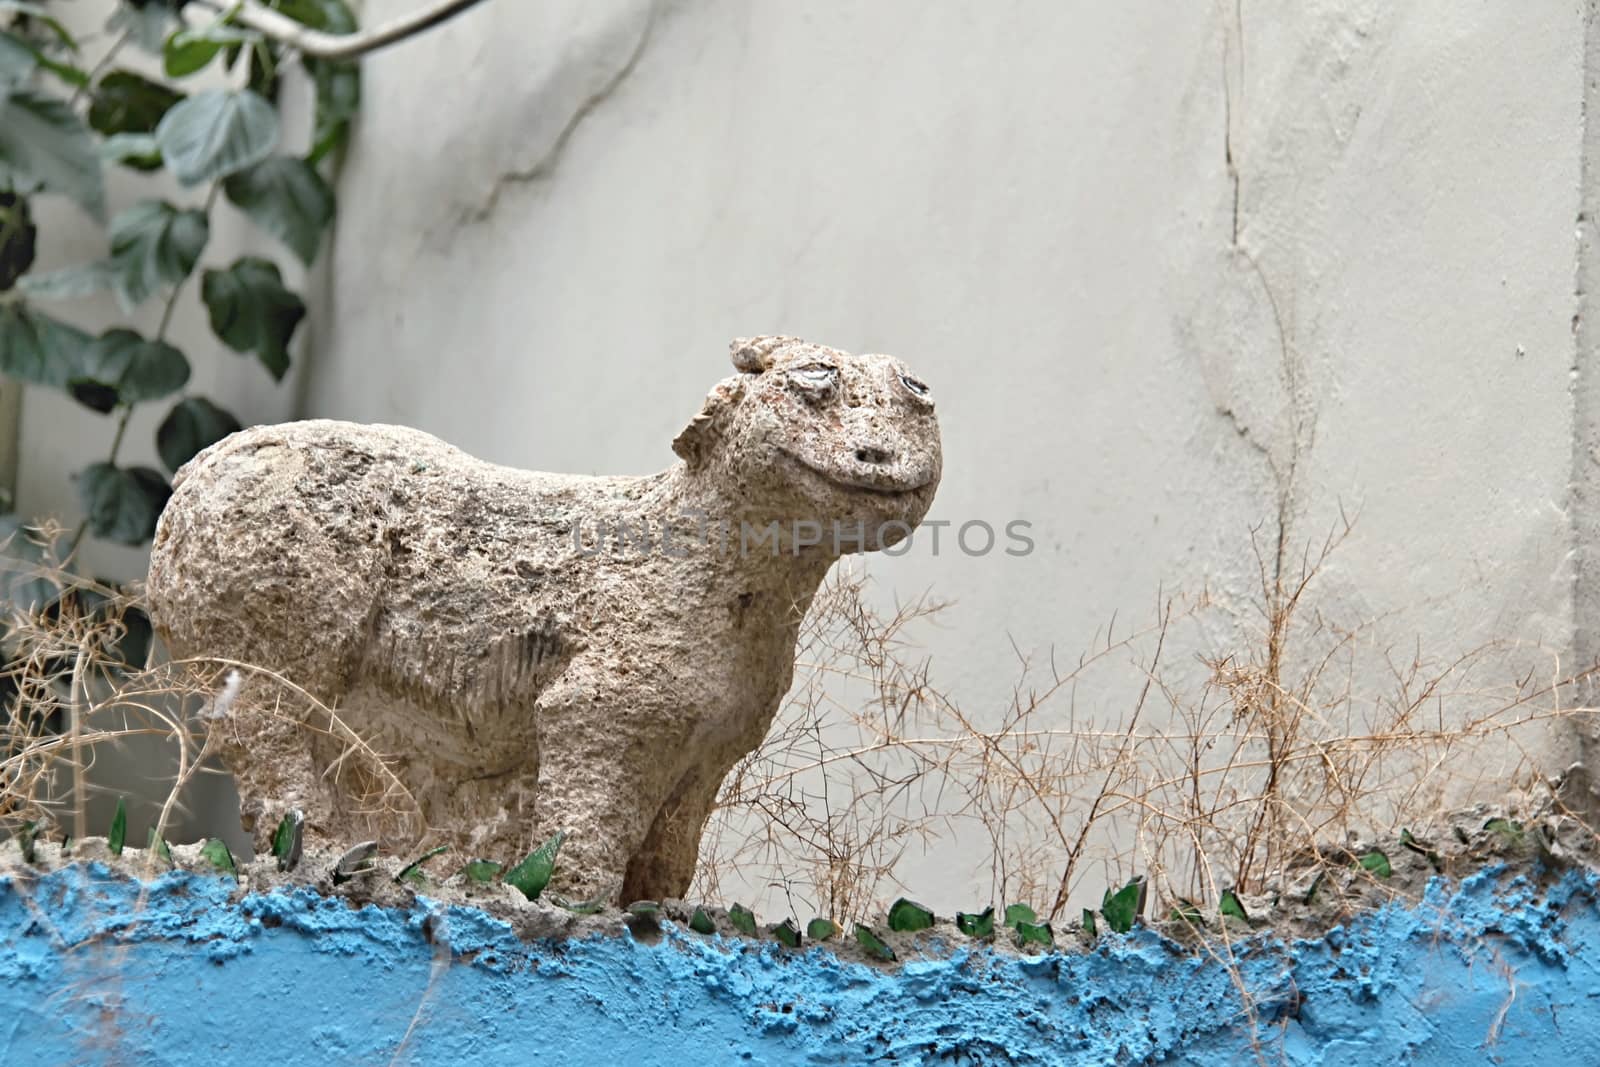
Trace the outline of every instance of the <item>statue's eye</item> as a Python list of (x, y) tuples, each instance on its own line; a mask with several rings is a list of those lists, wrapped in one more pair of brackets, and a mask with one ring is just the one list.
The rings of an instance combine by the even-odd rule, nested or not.
[(923, 382), (909, 375), (901, 374), (900, 382), (908, 392), (917, 397), (923, 399), (929, 398), (931, 394), (930, 388)]
[(791, 381), (808, 390), (821, 391), (830, 389), (837, 383), (837, 368), (824, 364), (813, 364), (791, 370), (789, 374)]

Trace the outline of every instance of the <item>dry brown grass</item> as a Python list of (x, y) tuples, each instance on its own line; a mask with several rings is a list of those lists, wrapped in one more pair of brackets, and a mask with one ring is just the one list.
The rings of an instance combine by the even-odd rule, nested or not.
[[(1450, 804), (1530, 787), (1559, 768), (1541, 765), (1540, 750), (1562, 723), (1591, 713), (1566, 701), (1581, 675), (1564, 674), (1558, 655), (1504, 641), (1437, 658), (1383, 643), (1381, 619), (1342, 621), (1318, 602), (1318, 579), (1350, 529), (1344, 522), (1296, 560), (1258, 548), (1259, 579), (1254, 618), (1235, 624), (1230, 646), (1173, 664), (1171, 650), (1178, 627), (1199, 628), (1220, 611), (1207, 595), (1162, 597), (1147, 625), (1117, 637), (1107, 634), (1070, 666), (1019, 658), (1019, 679), (1000, 714), (968, 712), (933, 685), (910, 631), (943, 608), (926, 600), (876, 612), (861, 576), (842, 567), (818, 596), (805, 622), (796, 684), (766, 742), (726, 780), (706, 835), (695, 892), (719, 898), (735, 872), (742, 884), (778, 886), (796, 912), (869, 921), (902, 888), (895, 870), (908, 849), (945, 833), (985, 842), (993, 902), (1029, 901), (1056, 922), (1138, 874), (1149, 880), (1152, 914), (1165, 915), (1178, 900), (1214, 907), (1224, 888), (1247, 894), (1273, 894), (1312, 866), (1349, 863), (1349, 847), (1427, 823)], [(1098, 718), (1080, 710), (1075, 696), (1099, 671), (1132, 678), (1120, 710)]]
[(87, 815), (99, 787), (94, 772), (98, 759), (139, 739), (157, 740), (172, 771), (160, 794), (142, 799), (153, 803), (152, 829), (165, 841), (197, 775), (220, 770), (213, 758), (226, 737), (234, 702), (246, 685), (258, 713), (289, 717), (301, 728), (325, 734), (339, 745), (342, 756), (328, 769), (376, 829), (399, 826), (416, 836), (423, 830), (419, 808), (383, 753), (376, 752), (337, 712), (281, 674), (260, 666), (222, 659), (150, 662), (145, 655), (148, 624), (134, 595), (71, 573), (52, 552), (61, 541), (60, 530), (43, 530), (26, 545), (2, 545), (6, 597), (0, 617), (0, 678), (5, 707), (0, 708), (0, 832), (14, 832), (23, 825), (52, 826), (75, 839), (106, 830), (88, 824)]
[[(1281, 550), (1262, 552), (1255, 618), (1226, 630), (1199, 628), (1221, 610), (1205, 595), (1161, 597), (1145, 626), (1117, 635), (1110, 630), (1070, 665), (1018, 656), (1018, 681), (998, 706), (971, 713), (934, 685), (915, 631), (948, 609), (926, 598), (880, 610), (860, 573), (841, 566), (815, 600), (803, 626), (795, 684), (768, 738), (726, 779), (706, 834), (693, 894), (723, 901), (755, 884), (781, 896), (795, 915), (871, 920), (902, 886), (897, 871), (913, 851), (952, 836), (981, 847), (994, 902), (1030, 901), (1056, 923), (1136, 874), (1147, 878), (1154, 915), (1185, 899), (1213, 908), (1224, 889), (1270, 894), (1318, 863), (1348, 862), (1347, 846), (1424, 823), (1444, 806), (1489, 787), (1498, 797), (1553, 770), (1540, 764), (1538, 744), (1559, 724), (1590, 713), (1565, 701), (1575, 681), (1558, 661), (1511, 644), (1487, 644), (1438, 660), (1380, 643), (1377, 620), (1340, 621), (1318, 602), (1318, 578), (1349, 529), (1342, 526), (1287, 568)], [(150, 820), (164, 838), (198, 776), (208, 771), (241, 684), (276, 713), (337, 740), (346, 756), (329, 768), (380, 828), (402, 822), (412, 837), (422, 832), (419, 811), (387, 761), (328, 707), (271, 670), (234, 662), (129, 663), (127, 640), (137, 604), (120, 591), (67, 575), (50, 554), (47, 535), (6, 588), (13, 590), (0, 639), (14, 692), (0, 738), (0, 831), (50, 821), (75, 838), (104, 830), (86, 823), (96, 758), (136, 737), (158, 738), (172, 751), (175, 770)], [(44, 581), (66, 592), (47, 615), (18, 610), (17, 581)], [(1101, 674), (1132, 680), (1109, 715), (1079, 708), (1080, 688), (1104, 694)], [(1184, 627), (1236, 635), (1219, 650), (1174, 661), (1173, 648), (1196, 644)], [(1377, 692), (1360, 680), (1387, 677)], [(1513, 661), (1522, 673), (1495, 678)]]

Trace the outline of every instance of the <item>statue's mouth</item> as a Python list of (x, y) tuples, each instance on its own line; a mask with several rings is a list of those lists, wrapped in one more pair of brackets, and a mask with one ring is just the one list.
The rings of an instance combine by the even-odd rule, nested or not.
[(931, 476), (916, 482), (895, 482), (890, 480), (826, 471), (785, 450), (782, 454), (800, 468), (829, 483), (844, 489), (868, 493), (888, 498), (901, 498), (921, 492), (933, 482)]

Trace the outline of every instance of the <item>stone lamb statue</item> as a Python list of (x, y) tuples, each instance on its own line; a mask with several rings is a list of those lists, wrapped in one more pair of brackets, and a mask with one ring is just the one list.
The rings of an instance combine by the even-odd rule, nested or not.
[[(181, 470), (155, 536), (147, 589), (152, 619), (174, 657), (219, 657), (274, 669), (322, 700), (386, 759), (420, 806), (430, 840), (445, 840), (472, 854), (513, 862), (557, 830), (568, 831), (556, 878), (564, 892), (638, 899), (683, 895), (691, 879), (703, 826), (724, 775), (762, 740), (791, 681), (799, 622), (827, 571), (842, 553), (883, 548), (904, 539), (927, 512), (941, 475), (941, 442), (930, 391), (897, 360), (772, 336), (732, 342), (735, 375), (720, 382), (672, 446), (682, 461), (655, 476), (599, 477), (526, 472), (480, 461), (416, 429), (317, 420), (248, 429), (207, 448)], [(256, 679), (214, 726), (239, 787), (245, 824), (263, 845), (287, 807), (303, 810), (309, 836), (352, 842), (369, 829), (338, 739), (271, 701)]]

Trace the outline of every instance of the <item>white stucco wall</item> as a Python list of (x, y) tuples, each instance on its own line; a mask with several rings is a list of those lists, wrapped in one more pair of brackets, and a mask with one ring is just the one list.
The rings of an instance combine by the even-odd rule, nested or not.
[[(1567, 497), (1573, 462), (1574, 286), (1584, 83), (1584, 12), (1577, 2), (1063, 3), (490, 1), (432, 33), (367, 61), (366, 102), (344, 173), (327, 289), (313, 301), (313, 356), (300, 415), (411, 423), (491, 460), (558, 472), (643, 473), (671, 463), (670, 440), (726, 368), (728, 338), (776, 331), (904, 357), (937, 391), (946, 444), (937, 518), (1031, 521), (1038, 550), (1026, 558), (918, 551), (869, 564), (884, 598), (930, 591), (958, 605), (921, 634), (938, 680), (981, 718), (1010, 702), (1020, 649), (1075, 659), (1115, 615), (1122, 627), (1150, 620), (1159, 591), (1209, 589), (1221, 608), (1178, 635), (1168, 663), (1226, 646), (1254, 626), (1252, 527), (1270, 549), (1283, 519), (1291, 563), (1345, 512), (1360, 517), (1326, 574), (1329, 611), (1363, 620), (1392, 612), (1375, 640), (1444, 656), (1495, 637), (1567, 652), (1575, 614)], [(71, 508), (58, 497), (56, 401), (31, 401), (24, 427), (22, 502)], [(901, 868), (936, 908), (973, 900), (943, 847)], [(1137, 676), (1126, 670), (1079, 694), (1080, 712), (1110, 719), (1126, 708)], [(251, 383), (216, 383), (249, 416), (277, 414)], [(368, 22), (412, 8), (415, 0), (372, 0)]]
[[(368, 102), (346, 173), (329, 302), (319, 327), (306, 414), (416, 423), (490, 459), (542, 469), (625, 474), (666, 466), (671, 438), (725, 368), (724, 343), (735, 334), (785, 332), (906, 357), (940, 396), (947, 466), (935, 511), (943, 519), (1031, 520), (1039, 550), (1025, 558), (917, 552), (869, 565), (885, 596), (931, 590), (957, 602), (942, 628), (922, 631), (938, 679), (978, 712), (1008, 703), (1018, 667), (1010, 642), (1075, 658), (1110, 620), (1148, 621), (1159, 590), (1210, 588), (1225, 610), (1184, 635), (1173, 663), (1231, 640), (1227, 622), (1252, 627), (1253, 525), (1269, 547), (1282, 514), (1292, 561), (1345, 511), (1360, 517), (1328, 572), (1329, 603), (1352, 618), (1405, 609), (1382, 638), (1443, 653), (1503, 637), (1565, 649), (1573, 619), (1566, 498), (1572, 447), (1574, 221), (1578, 205), (1583, 22), (1577, 4), (1174, 4), (614, 3), (487, 4), (424, 40), (371, 60)], [(1079, 700), (1109, 719), (1132, 699), (1126, 675)], [(952, 857), (941, 849), (902, 868), (931, 896)]]

